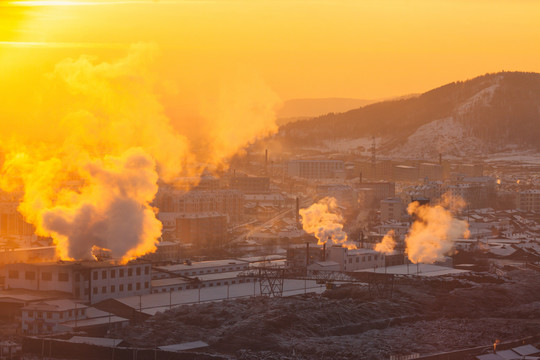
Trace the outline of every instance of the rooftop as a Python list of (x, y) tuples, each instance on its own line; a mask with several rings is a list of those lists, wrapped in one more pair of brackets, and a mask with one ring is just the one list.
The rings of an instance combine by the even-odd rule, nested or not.
[(216, 260), (210, 261), (194, 262), (190, 265), (184, 264), (178, 264), (163, 266), (156, 268), (158, 269), (171, 272), (175, 272), (188, 270), (195, 269), (200, 269), (216, 267), (231, 265), (245, 265), (249, 264), (245, 261), (230, 259), (226, 259), (224, 260)]

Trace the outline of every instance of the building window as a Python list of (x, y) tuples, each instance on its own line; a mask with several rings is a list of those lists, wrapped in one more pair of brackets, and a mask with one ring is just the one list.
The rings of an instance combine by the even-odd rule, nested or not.
[(19, 274), (18, 271), (14, 270), (10, 270), (8, 274), (8, 277), (11, 279), (17, 279), (19, 278)]
[(132, 270), (134, 269), (130, 268), (128, 270), (128, 276), (132, 276), (133, 272)]
[(63, 312), (60, 312), (59, 315), (59, 319), (63, 319)]
[(347, 262), (352, 263), (352, 258), (347, 259), (350, 260)]
[(108, 287), (104, 286), (102, 288), (102, 294), (106, 294), (107, 292), (107, 288)]
[(142, 268), (138, 267), (136, 269), (136, 275), (139, 276), (141, 275), (141, 269)]
[(33, 271), (26, 271), (25, 274), (25, 280), (35, 280), (35, 272)]
[(33, 315), (33, 311), (28, 311), (28, 317), (33, 317), (34, 313)]
[(108, 271), (104, 270), (102, 272), (102, 279), (107, 279), (107, 272)]
[(69, 279), (69, 273), (59, 273), (58, 276), (58, 280), (60, 281), (67, 282)]
[(115, 285), (111, 285), (111, 291), (110, 289), (111, 293), (113, 293), (115, 292)]
[(125, 285), (121, 284), (119, 286), (119, 291), (122, 292), (124, 291), (124, 286)]
[(52, 281), (52, 273), (50, 272), (42, 272), (41, 275), (41, 279), (44, 281)]
[(136, 290), (140, 290), (141, 286), (141, 285), (138, 281), (136, 284)]
[(47, 319), (51, 319), (52, 317), (52, 313), (51, 312), (47, 312), (46, 315)]
[(146, 274), (144, 275), (149, 275), (149, 270), (150, 272), (149, 267), (150, 266), (146, 266), (145, 269), (144, 273)]
[(115, 278), (116, 276), (116, 270), (114, 269), (113, 268), (110, 272), (110, 276), (111, 278)]
[(144, 285), (145, 289), (149, 288), (149, 283), (147, 282), (145, 282), (145, 287)]
[(124, 277), (124, 269), (120, 269), (119, 272), (119, 277)]
[(359, 263), (359, 257), (356, 257), (356, 263)]
[(96, 271), (94, 272), (93, 273), (93, 280), (98, 280), (98, 272)]
[(97, 294), (98, 292), (98, 291), (97, 287), (93, 287), (93, 294)]
[(128, 291), (132, 291), (132, 284), (130, 284), (132, 283), (128, 284)]
[(89, 294), (89, 290), (90, 289), (86, 288), (84, 290), (84, 295), (88, 295)]

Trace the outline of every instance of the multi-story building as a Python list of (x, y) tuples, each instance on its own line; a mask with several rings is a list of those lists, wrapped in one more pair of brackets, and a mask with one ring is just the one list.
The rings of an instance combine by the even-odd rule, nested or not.
[(167, 241), (162, 241), (156, 244), (156, 251), (147, 254), (143, 256), (143, 259), (148, 260), (154, 262), (158, 262), (177, 261), (180, 257), (181, 248), (181, 244), (177, 242)]
[(391, 182), (364, 182), (359, 185), (361, 189), (372, 189), (372, 194), (370, 197), (374, 203), (375, 206), (378, 206), (383, 199), (395, 197), (395, 183)]
[(387, 199), (381, 200), (380, 204), (381, 216), (381, 221), (394, 221), (398, 222), (402, 220), (404, 209), (403, 203), (400, 198), (389, 198)]
[(348, 272), (363, 269), (383, 267), (385, 266), (385, 255), (376, 251), (368, 249), (356, 249), (350, 250), (344, 247), (336, 246), (332, 246), (327, 249), (327, 261), (332, 261), (338, 263), (340, 267), (340, 271), (344, 271)]
[(231, 188), (241, 191), (245, 194), (262, 194), (270, 192), (270, 177), (240, 176), (236, 176), (231, 178), (230, 184)]
[(51, 300), (34, 303), (24, 306), (21, 310), (22, 328), (22, 333), (30, 335), (48, 333), (55, 333), (69, 331), (70, 329), (60, 324), (71, 320), (86, 319), (87, 306), (68, 299), (62, 299), (60, 300)]
[(316, 159), (318, 160), (290, 160), (287, 164), (287, 172), (289, 176), (311, 179), (331, 179), (336, 178), (345, 179), (344, 161), (338, 160)]
[(408, 165), (396, 165), (394, 168), (394, 179), (397, 181), (410, 182), (414, 182), (418, 180), (419, 178), (419, 170), (417, 167)]
[(518, 193), (517, 200), (517, 209), (524, 211), (533, 211), (540, 212), (540, 190), (526, 190)]
[(183, 244), (189, 243), (196, 247), (215, 247), (219, 246), (225, 238), (227, 233), (227, 218), (224, 214), (216, 212), (209, 212), (205, 213), (184, 214), (180, 215), (176, 218), (176, 237)]
[(0, 265), (12, 263), (29, 263), (33, 262), (54, 261), (57, 259), (56, 250), (56, 246), (47, 246), (45, 247), (34, 247), (24, 248), (6, 249), (0, 250)]
[(4, 236), (7, 235), (19, 237), (32, 237), (35, 232), (34, 226), (25, 221), (23, 217), (18, 211), (19, 201), (0, 201), (0, 235)]
[(227, 216), (228, 222), (237, 223), (242, 219), (243, 213), (243, 196), (242, 192), (235, 190), (218, 190), (216, 191), (198, 191), (190, 192), (178, 198), (175, 202), (175, 207), (174, 211), (182, 213), (191, 214), (214, 212), (218, 212)]
[(433, 181), (434, 180), (443, 180), (443, 166), (439, 164), (427, 163), (420, 163), (419, 166), (419, 178), (421, 179), (425, 179)]
[(465, 176), (474, 177), (482, 177), (483, 175), (483, 164), (459, 164), (456, 169), (458, 173)]
[(5, 282), (5, 289), (23, 289), (43, 291), (49, 291), (54, 290), (64, 292), (73, 298), (90, 303), (94, 303), (111, 298), (146, 294), (150, 292), (151, 269), (149, 262), (139, 261), (134, 261), (124, 265), (105, 262), (92, 261), (82, 262), (67, 262), (61, 261), (54, 263), (35, 263), (31, 264), (21, 263), (6, 265), (5, 270), (6, 275)]

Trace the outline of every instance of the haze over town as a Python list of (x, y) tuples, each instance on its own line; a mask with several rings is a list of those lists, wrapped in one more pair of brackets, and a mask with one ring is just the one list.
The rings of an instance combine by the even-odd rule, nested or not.
[(271, 1), (219, 0), (37, 1), (0, 1), (0, 359), (129, 359), (540, 359), (540, 62), (538, 15), (540, 4), (530, 1), (321, 1), (317, 0)]

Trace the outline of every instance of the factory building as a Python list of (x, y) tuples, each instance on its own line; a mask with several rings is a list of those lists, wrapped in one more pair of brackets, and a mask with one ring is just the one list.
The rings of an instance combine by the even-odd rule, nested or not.
[(230, 183), (230, 188), (238, 190), (246, 194), (264, 194), (270, 192), (270, 177), (240, 176), (236, 176), (231, 178)]
[(149, 263), (140, 261), (130, 263), (123, 265), (104, 262), (91, 261), (81, 262), (67, 262), (62, 261), (54, 263), (41, 263), (29, 264), (21, 263), (5, 265), (5, 289), (22, 289), (42, 291), (60, 291), (66, 293), (70, 297), (90, 303), (94, 303), (111, 298), (146, 294), (150, 292), (151, 270)]
[(287, 164), (287, 174), (291, 177), (297, 177), (309, 179), (336, 179), (334, 178), (344, 179), (345, 175), (344, 162), (340, 160), (328, 160), (325, 159), (321, 160), (290, 160)]
[(226, 260), (205, 261), (170, 265), (157, 267), (155, 268), (156, 272), (153, 277), (155, 279), (165, 278), (173, 276), (183, 276), (190, 277), (208, 274), (221, 273), (235, 271), (242, 271), (247, 270), (250, 262), (232, 259), (224, 259)]
[(371, 191), (369, 197), (373, 204), (369, 204), (370, 206), (373, 205), (378, 206), (383, 199), (395, 197), (395, 183), (391, 182), (364, 182), (359, 185), (361, 189), (370, 189)]
[(342, 271), (347, 272), (364, 269), (383, 267), (385, 266), (385, 255), (370, 249), (354, 249), (350, 250), (344, 247), (336, 246), (332, 246), (326, 249), (327, 253), (326, 261), (331, 261), (339, 264), (339, 270)]
[(185, 214), (179, 215), (176, 219), (176, 238), (183, 244), (191, 244), (197, 248), (205, 248), (220, 247), (222, 240), (226, 237), (227, 227), (227, 221), (226, 216), (221, 213), (215, 212), (209, 212), (207, 213)]

